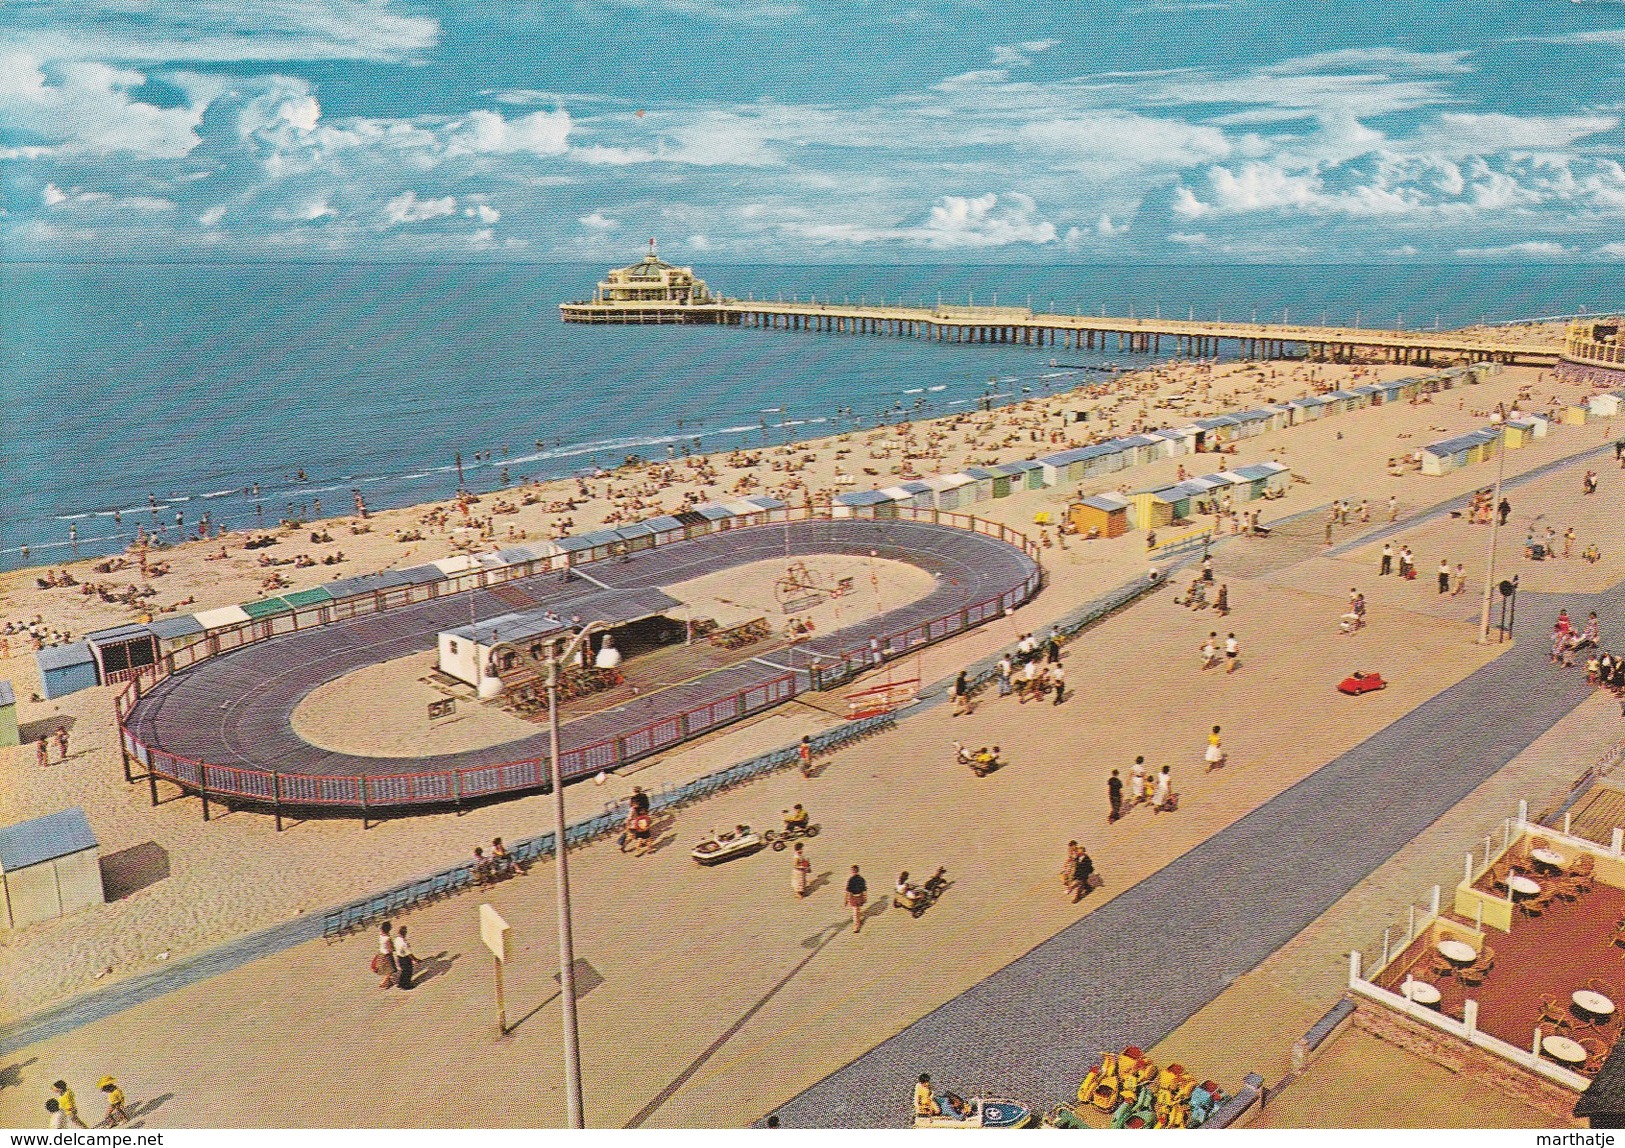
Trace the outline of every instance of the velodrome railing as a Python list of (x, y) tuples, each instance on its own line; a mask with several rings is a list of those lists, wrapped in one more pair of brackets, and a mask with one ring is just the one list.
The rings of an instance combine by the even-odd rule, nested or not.
[[(325, 911), (322, 936), (329, 939), (342, 936), (362, 926), (476, 885), (474, 863), (466, 862)], [(654, 813), (674, 809), (799, 762), (798, 746), (790, 744), (680, 785), (668, 785), (649, 795)], [(826, 755), (895, 724), (895, 714), (887, 713), (853, 721), (812, 736), (813, 754)], [(576, 847), (618, 831), (626, 824), (627, 804), (624, 799), (606, 804), (603, 812), (565, 827), (567, 847)], [(555, 853), (555, 833), (549, 832), (516, 843), (509, 851), (516, 865), (522, 866)]]
[[(267, 624), (290, 618), (288, 612), (230, 628), (227, 641), (208, 640), (169, 654), (131, 679), (114, 699), (126, 780), (148, 780), (153, 803), (158, 803), (156, 781), (164, 780), (202, 797), (207, 820), (210, 800), (246, 802), (271, 808), (280, 822), (284, 808), (346, 810), (367, 819), (376, 810), (462, 803), (548, 787), (551, 774), (546, 756), (486, 766), (380, 775), (334, 776), (259, 770), (200, 761), (145, 744), (129, 727), (128, 718), (145, 691), (170, 674), (207, 657), (282, 634), (440, 596), (429, 592), (414, 598), (411, 593), (425, 587), (394, 587), (296, 612), (281, 629)], [(778, 704), (808, 689), (825, 690), (877, 664), (873, 645), (818, 658), (807, 670), (795, 671), (705, 702), (646, 726), (561, 753), (561, 775), (568, 781), (614, 768)], [(1036, 594), (1043, 577), (1041, 566), (1015, 585), (977, 603), (876, 639), (883, 659), (901, 656), (1013, 610)], [(951, 512), (898, 507), (879, 517), (930, 522), (995, 538), (1021, 549), (1038, 563), (1039, 545), (1006, 525)], [(731, 529), (742, 530), (806, 519), (834, 520), (831, 515), (801, 507), (763, 512), (769, 521)], [(370, 607), (347, 612), (342, 609), (366, 598), (374, 599)], [(527, 570), (551, 559), (523, 563), (510, 569)], [(183, 662), (180, 655), (201, 649), (208, 650)], [(503, 573), (501, 568), (478, 572), (483, 576)], [(146, 772), (137, 776), (132, 763), (139, 763)]]

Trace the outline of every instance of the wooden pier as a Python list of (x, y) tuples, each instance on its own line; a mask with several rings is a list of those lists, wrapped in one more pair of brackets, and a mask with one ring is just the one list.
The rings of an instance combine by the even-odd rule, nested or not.
[(1333, 361), (1379, 356), (1396, 363), (1432, 364), (1435, 358), (1450, 360), (1550, 363), (1555, 361), (1563, 349), (1559, 344), (1500, 336), (1497, 332), (1406, 331), (1365, 328), (1032, 313), (1024, 308), (957, 306), (918, 308), (899, 306), (725, 300), (712, 305), (713, 322), (745, 327), (920, 338), (952, 343), (1013, 344), (1061, 349), (1163, 354), (1199, 358), (1216, 356), (1226, 342), (1242, 357), (1260, 359), (1299, 357)]

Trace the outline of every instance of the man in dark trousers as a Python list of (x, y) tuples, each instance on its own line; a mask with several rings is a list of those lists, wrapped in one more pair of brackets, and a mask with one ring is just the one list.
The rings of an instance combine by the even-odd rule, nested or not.
[(1505, 526), (1510, 515), (1512, 508), (1510, 502), (1507, 498), (1503, 497), (1498, 505), (1499, 523), (1500, 526)]
[(1119, 775), (1119, 770), (1113, 769), (1107, 784), (1110, 811), (1108, 823), (1116, 822), (1122, 815), (1123, 783)]
[(1094, 866), (1086, 847), (1080, 847), (1074, 862), (1073, 878), (1074, 904), (1090, 891), (1094, 870)]
[(851, 874), (845, 886), (845, 904), (853, 911), (854, 934), (861, 933), (863, 921), (863, 909), (866, 902), (867, 882), (860, 874), (859, 866), (854, 864), (851, 868)]

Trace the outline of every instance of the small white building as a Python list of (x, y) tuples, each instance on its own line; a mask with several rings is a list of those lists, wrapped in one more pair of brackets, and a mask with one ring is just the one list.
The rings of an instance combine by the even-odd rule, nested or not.
[(0, 829), (0, 921), (0, 928), (19, 929), (106, 902), (100, 867), (99, 845), (82, 808), (75, 807)]

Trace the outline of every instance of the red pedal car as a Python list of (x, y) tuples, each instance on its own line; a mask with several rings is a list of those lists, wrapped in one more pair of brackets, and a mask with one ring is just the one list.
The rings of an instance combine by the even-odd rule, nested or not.
[(1340, 682), (1337, 688), (1341, 692), (1348, 695), (1357, 695), (1386, 688), (1388, 683), (1377, 672), (1357, 672)]

